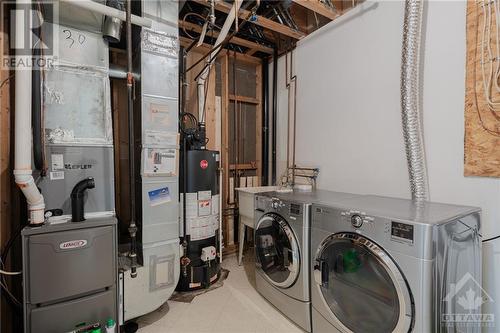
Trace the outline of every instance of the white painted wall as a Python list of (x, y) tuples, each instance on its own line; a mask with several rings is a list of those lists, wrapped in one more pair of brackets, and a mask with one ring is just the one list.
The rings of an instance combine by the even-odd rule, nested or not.
[[(410, 197), (407, 168), (401, 126), (400, 103), (400, 75), (402, 28), (404, 4), (398, 0), (365, 3), (338, 21), (326, 26), (300, 42), (295, 52), (298, 81), (297, 122), (297, 163), (320, 166), (321, 170), (318, 187), (360, 193), (370, 193), (393, 196)], [(430, 1), (427, 5), (423, 83), (423, 118), (431, 200), (435, 201), (479, 206), (483, 208), (484, 236), (489, 237), (500, 233), (500, 179), (463, 176), (464, 99), (465, 87), (465, 1)], [(286, 112), (286, 96), (279, 96), (280, 112)]]
[[(403, 1), (382, 1), (365, 3), (337, 21), (320, 29), (300, 42), (295, 52), (298, 81), (297, 122), (297, 164), (317, 165), (321, 169), (318, 187), (333, 190), (404, 197), (410, 197), (407, 168), (402, 135), (400, 108), (400, 76), (402, 29), (404, 6)], [(480, 206), (483, 210), (483, 235), (487, 238), (500, 234), (500, 179), (468, 177), (463, 176), (464, 111), (466, 42), (465, 38), (466, 16), (466, 1), (431, 1), (426, 3), (423, 86), (423, 108), (424, 130), (430, 189), (430, 197), (432, 201)], [(500, 267), (500, 240), (486, 245), (485, 253), (497, 253), (496, 257), (485, 257), (485, 271), (489, 281), (500, 281), (500, 274), (492, 270), (493, 261)], [(493, 283), (488, 283), (487, 288), (500, 303), (500, 292), (495, 292)], [(287, 112), (280, 95), (280, 112)], [(287, 147), (277, 147), (283, 153)]]

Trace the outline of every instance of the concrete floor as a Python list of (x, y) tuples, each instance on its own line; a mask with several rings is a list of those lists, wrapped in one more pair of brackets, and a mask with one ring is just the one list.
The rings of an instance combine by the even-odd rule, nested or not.
[(225, 333), (241, 332), (248, 333), (302, 333), (304, 332), (285, 317), (255, 290), (255, 276), (254, 263), (250, 250), (246, 252), (250, 254), (244, 259), (244, 265), (238, 266), (236, 256), (229, 256), (224, 259), (222, 266), (230, 271), (228, 278), (224, 281), (224, 285), (219, 288), (198, 296), (190, 303), (168, 301), (169, 311), (144, 317), (138, 320), (140, 326), (139, 333), (161, 333), (165, 332), (182, 333), (206, 333), (210, 332)]

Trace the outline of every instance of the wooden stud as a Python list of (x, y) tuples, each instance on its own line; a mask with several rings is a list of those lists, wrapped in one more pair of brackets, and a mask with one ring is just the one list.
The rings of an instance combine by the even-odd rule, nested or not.
[(211, 150), (216, 150), (216, 101), (215, 97), (216, 75), (216, 68), (214, 63), (211, 68), (208, 81), (204, 84), (209, 88), (206, 89), (207, 93), (205, 107), (205, 116), (204, 120), (206, 127), (206, 133), (209, 140), (207, 144), (207, 148)]
[[(274, 21), (258, 15), (256, 21), (249, 21), (249, 22), (260, 26), (264, 28), (268, 29), (295, 39), (297, 40), (306, 36), (303, 32), (297, 31), (289, 27)], [(216, 1), (215, 5), (215, 9), (219, 11), (223, 12), (227, 14), (232, 8), (231, 4), (221, 1)], [(243, 19), (247, 19), (251, 16), (251, 12), (247, 10), (239, 10), (239, 18)], [(207, 1), (201, 0), (191, 0), (204, 6), (209, 7), (210, 5)]]

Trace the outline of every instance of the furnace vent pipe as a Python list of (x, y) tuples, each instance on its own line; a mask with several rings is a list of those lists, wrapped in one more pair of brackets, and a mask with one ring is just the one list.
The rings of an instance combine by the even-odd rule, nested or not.
[(420, 102), (420, 84), (419, 80), (420, 64), (420, 44), (424, 0), (406, 0), (404, 20), (401, 74), (401, 95), (402, 123), (405, 146), (408, 166), (410, 186), (413, 200), (419, 201), (428, 199), (428, 186), (423, 135)]
[[(107, 16), (112, 17), (118, 19), (122, 21), (126, 21), (126, 12), (121, 10), (104, 5), (90, 0), (60, 0), (60, 1), (79, 8), (84, 9)], [(131, 22), (132, 24), (148, 28), (152, 28), (152, 20), (148, 18), (140, 17), (142, 16), (131, 15)]]
[[(43, 197), (36, 185), (32, 173), (32, 112), (31, 108), (32, 98), (32, 74), (31, 70), (25, 69), (16, 69), (15, 77), (15, 158), (13, 174), (17, 185), (21, 190), (26, 198), (28, 206), (28, 213), (29, 223), (33, 225), (38, 225), (44, 223), (44, 213), (45, 205)], [(23, 20), (16, 20), (15, 27), (15, 33), (16, 45), (23, 45), (27, 26), (25, 26)], [(21, 5), (32, 3), (28, 0), (18, 0), (17, 3)], [(23, 56), (20, 52), (17, 56)]]

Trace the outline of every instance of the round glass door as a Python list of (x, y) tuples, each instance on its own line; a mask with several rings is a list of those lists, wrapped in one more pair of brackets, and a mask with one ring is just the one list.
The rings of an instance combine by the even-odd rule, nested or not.
[(316, 282), (326, 303), (333, 314), (337, 322), (342, 328), (357, 333), (372, 332), (408, 332), (411, 326), (413, 311), (411, 297), (406, 282), (398, 268), (386, 252), (369, 240), (358, 234), (344, 233), (330, 236), (323, 242), (316, 258), (314, 274)]
[(273, 284), (282, 288), (288, 288), (294, 283), (299, 273), (300, 258), (297, 240), (287, 222), (280, 216), (273, 213), (265, 214), (259, 221), (255, 231), (256, 266), (263, 271), (267, 279)]

